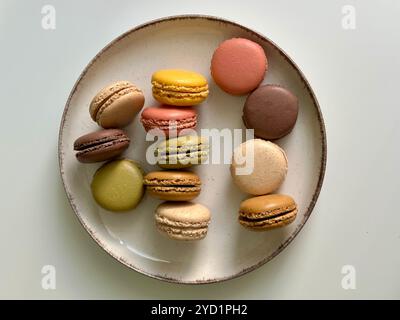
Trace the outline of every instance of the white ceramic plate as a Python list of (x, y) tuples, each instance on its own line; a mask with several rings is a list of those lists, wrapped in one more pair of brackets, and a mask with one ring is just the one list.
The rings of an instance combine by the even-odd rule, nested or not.
[[(66, 193), (75, 213), (84, 227), (98, 244), (113, 257), (128, 267), (154, 278), (181, 283), (209, 283), (233, 278), (255, 269), (273, 258), (291, 242), (305, 223), (315, 204), (323, 181), (326, 159), (326, 146), (325, 131), (321, 113), (316, 99), (308, 83), (299, 69), (282, 50), (264, 36), (237, 24), (219, 18), (200, 16), (179, 16), (153, 21), (129, 31), (110, 43), (90, 62), (76, 83), (67, 102), (60, 127), (59, 148), (60, 169)], [(299, 207), (298, 215), (294, 223), (284, 228), (259, 233), (244, 229), (237, 221), (239, 203), (248, 196), (239, 191), (231, 181), (228, 164), (197, 166), (194, 170), (201, 176), (203, 184), (202, 193), (195, 201), (208, 206), (213, 214), (207, 237), (199, 242), (181, 242), (167, 239), (156, 230), (153, 218), (154, 209), (161, 202), (146, 195), (137, 208), (131, 212), (119, 214), (108, 212), (99, 207), (92, 198), (90, 190), (91, 177), (100, 164), (81, 165), (75, 158), (73, 147), (74, 140), (81, 135), (99, 129), (90, 118), (88, 110), (90, 101), (99, 89), (116, 80), (129, 80), (144, 90), (146, 101), (145, 106), (156, 104), (151, 94), (150, 77), (155, 70), (163, 68), (180, 68), (198, 71), (208, 78), (210, 85), (210, 96), (199, 108), (199, 128), (243, 128), (241, 117), (245, 97), (230, 96), (219, 89), (211, 79), (209, 70), (211, 57), (218, 44), (224, 40), (233, 37), (244, 37), (257, 42), (264, 47), (269, 63), (269, 70), (264, 82), (283, 85), (291, 90), (299, 99), (300, 110), (297, 123), (291, 134), (276, 142), (286, 150), (289, 161), (289, 170), (287, 178), (279, 191), (293, 196)], [(138, 119), (126, 129), (133, 140), (125, 156), (137, 160), (147, 172), (157, 168), (146, 163), (144, 156), (148, 144), (145, 140), (145, 132)]]

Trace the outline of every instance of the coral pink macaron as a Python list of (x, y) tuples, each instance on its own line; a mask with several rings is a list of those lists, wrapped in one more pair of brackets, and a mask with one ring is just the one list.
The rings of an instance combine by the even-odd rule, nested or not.
[(163, 105), (159, 107), (149, 107), (144, 109), (141, 115), (141, 122), (144, 128), (147, 132), (153, 129), (158, 129), (164, 132), (167, 137), (172, 136), (180, 132), (185, 129), (192, 129), (196, 127), (197, 123), (197, 114), (195, 110), (191, 108), (175, 107)]
[(258, 44), (250, 40), (242, 38), (234, 38), (222, 42), (214, 52), (211, 63), (211, 74), (214, 80), (219, 87), (226, 92), (233, 95), (243, 95), (255, 90), (263, 80), (268, 67), (267, 59), (263, 48)]

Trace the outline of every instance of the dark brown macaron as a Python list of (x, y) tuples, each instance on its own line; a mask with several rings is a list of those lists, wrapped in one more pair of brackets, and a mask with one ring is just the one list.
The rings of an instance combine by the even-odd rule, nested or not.
[(83, 135), (74, 142), (74, 150), (78, 151), (76, 154), (76, 158), (83, 163), (91, 163), (109, 160), (122, 154), (128, 147), (130, 143), (130, 139), (124, 131), (119, 129), (106, 129)]
[(256, 137), (262, 138), (268, 140), (280, 139), (291, 132), (296, 122), (298, 114), (298, 100), (296, 96), (286, 89), (277, 85), (263, 85), (258, 88), (248, 96), (244, 106), (242, 118), (246, 128), (253, 129)]

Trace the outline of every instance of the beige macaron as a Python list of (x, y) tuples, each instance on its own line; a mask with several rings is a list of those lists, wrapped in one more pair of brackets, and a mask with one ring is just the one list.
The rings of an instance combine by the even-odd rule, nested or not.
[(156, 208), (155, 219), (157, 228), (162, 233), (173, 239), (180, 240), (198, 240), (202, 239), (206, 236), (211, 217), (210, 212), (208, 208), (200, 204), (188, 202), (173, 202), (169, 201), (161, 204)]
[(284, 150), (274, 143), (260, 139), (251, 139), (238, 146), (234, 151), (231, 167), (231, 174), (235, 183), (243, 192), (254, 195), (263, 195), (273, 192), (279, 188), (283, 182), (286, 176), (288, 168), (288, 161)]
[(104, 128), (120, 128), (124, 127), (130, 123), (142, 108), (145, 100), (142, 91), (134, 85), (128, 81), (119, 81), (105, 87), (98, 92), (91, 102), (89, 110), (92, 119)]

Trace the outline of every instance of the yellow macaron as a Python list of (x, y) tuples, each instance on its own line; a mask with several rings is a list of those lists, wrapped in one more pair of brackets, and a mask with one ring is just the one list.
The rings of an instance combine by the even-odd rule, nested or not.
[(198, 73), (190, 71), (177, 69), (166, 69), (155, 72), (152, 76), (152, 89), (153, 97), (158, 101), (164, 104), (179, 106), (191, 106), (199, 104), (207, 98), (209, 92), (207, 80), (205, 77)]

